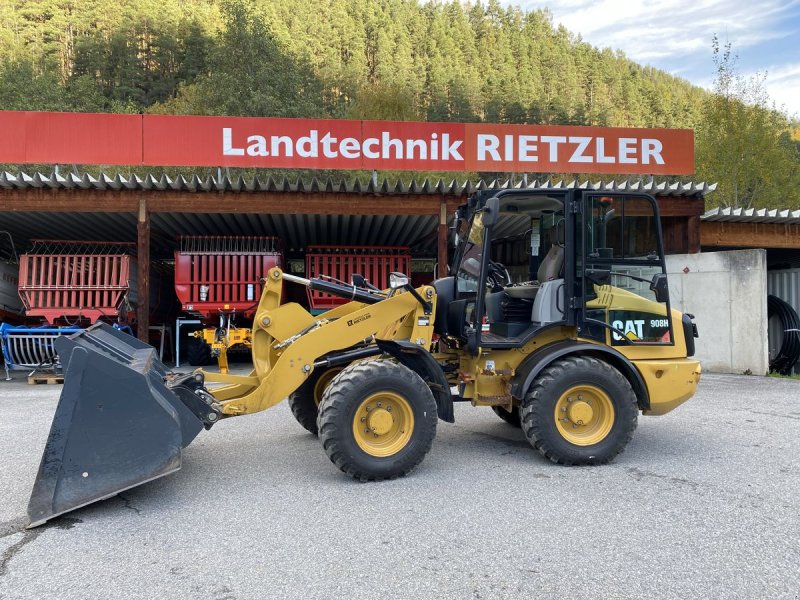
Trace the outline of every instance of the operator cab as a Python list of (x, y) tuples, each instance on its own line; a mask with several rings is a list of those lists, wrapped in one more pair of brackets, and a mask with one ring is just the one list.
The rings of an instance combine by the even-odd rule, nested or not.
[[(450, 277), (434, 282), (439, 299), (436, 323), (439, 335), (456, 335), (465, 328), (480, 322), (482, 346), (516, 346), (526, 335), (545, 325), (563, 320), (564, 276), (566, 221), (564, 197), (539, 193), (506, 195), (499, 198), (497, 220), (491, 225), (491, 239), (487, 240), (485, 201), (493, 194), (484, 192), (471, 198), (470, 204), (459, 209), (453, 226), (456, 250)], [(483, 302), (476, 303), (478, 292), (483, 287)], [(482, 316), (477, 318), (478, 303), (482, 308)], [(485, 260), (486, 266), (485, 275), (481, 269)]]
[[(563, 319), (563, 280), (565, 223), (563, 199), (549, 196), (507, 196), (500, 199), (497, 221), (492, 228), (484, 296), (485, 314), (481, 317), (482, 342), (487, 345), (517, 338), (529, 330)], [(479, 288), (480, 264), (487, 230), (484, 224), (484, 213), (478, 212), (470, 225), (455, 274), (456, 295), (460, 298), (475, 297)]]
[[(460, 339), (472, 348), (519, 348), (545, 327), (577, 326), (582, 335), (614, 346), (636, 344), (671, 344), (673, 340), (663, 251), (657, 206), (653, 198), (644, 194), (618, 193), (610, 195), (590, 190), (516, 189), (480, 192), (469, 199), (469, 204), (459, 208), (453, 228), (456, 250), (448, 277), (433, 282), (438, 295), (436, 329), (439, 335)], [(597, 291), (614, 289), (615, 306), (605, 305), (606, 297), (598, 299)], [(620, 301), (624, 293), (634, 294), (646, 303), (636, 300)]]

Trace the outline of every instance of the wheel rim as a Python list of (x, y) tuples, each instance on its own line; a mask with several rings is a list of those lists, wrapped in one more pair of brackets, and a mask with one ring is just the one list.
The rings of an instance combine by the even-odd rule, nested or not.
[(589, 446), (601, 442), (609, 433), (613, 426), (615, 418), (614, 406), (608, 394), (600, 388), (590, 385), (581, 385), (572, 387), (563, 393), (556, 403), (554, 412), (556, 427), (563, 438), (574, 445), (583, 446)]
[(341, 372), (342, 368), (333, 368), (326, 371), (322, 374), (314, 385), (313, 398), (317, 407), (319, 407), (324, 392), (332, 380)]
[(377, 457), (385, 457), (394, 455), (405, 447), (412, 437), (414, 426), (414, 418), (410, 403), (402, 396), (394, 392), (382, 391), (371, 395), (360, 404), (353, 419), (353, 432), (355, 440), (360, 448), (369, 455)]

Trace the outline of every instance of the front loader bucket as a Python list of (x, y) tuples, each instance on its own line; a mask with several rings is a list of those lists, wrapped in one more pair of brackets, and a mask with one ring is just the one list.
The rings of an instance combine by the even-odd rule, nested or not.
[(220, 416), (204, 387), (201, 375), (173, 375), (156, 357), (155, 349), (105, 324), (97, 324), (79, 333), (61, 337), (54, 344), (65, 370), (64, 386), (53, 420), (28, 507), (31, 528), (59, 515), (178, 470), (181, 465), (181, 450), (190, 443), (204, 427), (208, 428)]

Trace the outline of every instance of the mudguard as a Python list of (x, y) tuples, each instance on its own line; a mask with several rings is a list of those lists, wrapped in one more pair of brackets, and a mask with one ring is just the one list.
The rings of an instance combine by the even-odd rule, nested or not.
[(569, 355), (593, 355), (610, 363), (622, 373), (630, 383), (638, 400), (639, 408), (643, 410), (649, 408), (650, 402), (647, 388), (641, 375), (634, 365), (622, 354), (610, 347), (591, 343), (567, 340), (553, 343), (542, 348), (522, 362), (516, 370), (516, 374), (512, 382), (512, 395), (516, 398), (523, 398), (533, 381), (540, 372), (556, 359)]
[(375, 340), (380, 350), (390, 355), (409, 368), (417, 373), (430, 387), (437, 405), (438, 418), (450, 423), (454, 423), (454, 414), (452, 397), (449, 386), (441, 367), (436, 360), (426, 349), (405, 340)]

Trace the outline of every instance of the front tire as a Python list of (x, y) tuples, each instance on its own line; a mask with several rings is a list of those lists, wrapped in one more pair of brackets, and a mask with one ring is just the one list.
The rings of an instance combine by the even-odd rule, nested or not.
[(197, 338), (190, 338), (187, 347), (187, 362), (192, 366), (205, 366), (211, 364), (211, 348), (203, 339)]
[(294, 392), (290, 395), (288, 401), (292, 412), (299, 424), (312, 434), (317, 435), (318, 431), (317, 420), (319, 409), (323, 394), (334, 378), (343, 369), (336, 367), (328, 369), (316, 369), (306, 381)]
[(529, 441), (543, 456), (556, 463), (568, 465), (590, 465), (607, 463), (624, 450), (637, 425), (638, 413), (637, 399), (627, 379), (617, 370), (606, 362), (588, 356), (572, 356), (556, 360), (540, 373), (522, 403), (521, 418), (522, 429)]
[(361, 362), (348, 366), (339, 373), (324, 392), (317, 421), (320, 440), (328, 457), (342, 471), (354, 478), (363, 481), (379, 481), (405, 475), (420, 463), (432, 446), (437, 424), (437, 406), (430, 389), (418, 374), (398, 363), (382, 359)]

